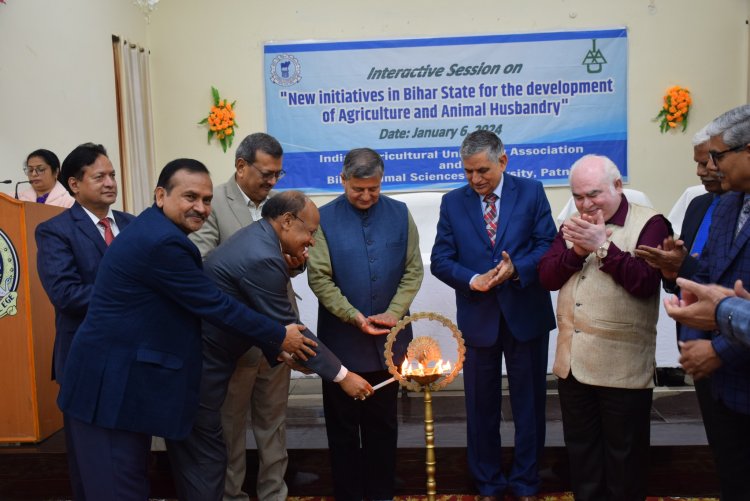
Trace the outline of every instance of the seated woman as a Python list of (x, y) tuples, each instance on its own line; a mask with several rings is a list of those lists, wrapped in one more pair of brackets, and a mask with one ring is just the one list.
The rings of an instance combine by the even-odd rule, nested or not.
[(44, 149), (38, 149), (28, 155), (23, 171), (28, 177), (32, 188), (19, 193), (18, 200), (41, 203), (69, 208), (75, 201), (64, 186), (57, 179), (60, 168), (59, 158), (51, 151)]

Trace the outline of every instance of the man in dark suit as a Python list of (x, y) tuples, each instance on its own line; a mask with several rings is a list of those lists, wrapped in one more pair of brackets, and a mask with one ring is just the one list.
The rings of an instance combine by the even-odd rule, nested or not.
[[(99, 265), (111, 241), (133, 219), (132, 215), (110, 209), (117, 196), (117, 186), (114, 169), (103, 146), (87, 143), (75, 148), (65, 159), (62, 166), (60, 179), (76, 200), (72, 207), (38, 226), (35, 233), (37, 245), (37, 267), (41, 282), (55, 309), (56, 332), (52, 364), (52, 378), (61, 383), (67, 355), (75, 333), (86, 315)], [(85, 499), (68, 425), (64, 422), (70, 478), (75, 500)]]
[[(677, 277), (692, 278), (697, 273), (700, 256), (706, 244), (714, 210), (718, 204), (721, 196), (725, 191), (716, 171), (709, 170), (708, 165), (710, 161), (709, 150), (709, 137), (706, 126), (693, 137), (694, 160), (697, 166), (696, 172), (707, 192), (693, 199), (686, 210), (682, 225), (680, 239), (676, 241), (672, 236), (667, 237), (661, 246), (653, 247), (642, 245), (635, 250), (635, 255), (661, 271), (665, 290), (670, 293), (680, 293), (675, 281)], [(710, 427), (713, 406), (710, 377), (694, 380), (695, 390), (707, 432)], [(681, 339), (681, 325), (678, 321), (676, 325), (677, 341)]]
[[(750, 349), (735, 342), (727, 336), (717, 331), (704, 331), (683, 327), (681, 331), (681, 363), (686, 372), (698, 380), (711, 375), (710, 419), (704, 419), (708, 438), (719, 472), (722, 500), (750, 500), (750, 486), (745, 477), (750, 468)], [(707, 243), (700, 257), (698, 270), (692, 280), (701, 283), (714, 283), (731, 289), (737, 279), (750, 284), (750, 225), (746, 224), (750, 214), (750, 105), (743, 105), (727, 112), (716, 119), (708, 126), (710, 163), (708, 168), (719, 174), (723, 189), (731, 191), (721, 197), (713, 215)]]
[[(313, 202), (301, 192), (292, 190), (276, 195), (264, 204), (261, 221), (240, 230), (209, 254), (204, 264), (206, 273), (223, 291), (257, 311), (283, 324), (300, 322), (289, 296), (290, 275), (285, 253), (303, 261), (307, 248), (315, 244), (314, 235), (319, 223), (319, 213)], [(168, 441), (167, 444), (180, 499), (202, 501), (223, 499), (227, 451), (222, 434), (222, 422), (219, 412), (227, 394), (228, 386), (238, 360), (253, 345), (248, 339), (228, 334), (208, 323), (203, 324), (203, 367), (199, 410), (190, 436), (184, 441)], [(363, 399), (371, 394), (372, 388), (364, 379), (344, 368), (338, 358), (320, 342), (315, 350), (319, 353), (307, 361), (299, 361), (304, 367), (297, 368), (318, 373), (326, 381), (338, 383), (348, 396)], [(285, 450), (284, 436), (277, 431), (272, 443)], [(283, 501), (284, 497), (277, 492), (262, 499)], [(280, 479), (266, 479), (276, 484)]]
[(167, 164), (160, 174), (155, 193), (155, 204), (137, 217), (109, 248), (101, 263), (86, 318), (76, 333), (69, 352), (58, 401), (69, 422), (86, 495), (90, 499), (142, 500), (148, 498), (148, 458), (152, 434), (179, 441), (190, 433), (197, 409), (202, 359), (200, 325), (201, 317), (236, 335), (252, 338), (272, 360), (285, 351), (302, 358), (314, 355), (315, 342), (301, 334), (302, 325), (290, 324), (285, 328), (220, 291), (203, 272), (200, 253), (186, 235), (200, 228), (210, 211), (212, 185), (206, 166), (192, 159), (178, 159)]
[[(522, 500), (535, 499), (539, 489), (538, 458), (544, 447), (545, 431), (546, 370), (549, 332), (555, 325), (550, 296), (538, 283), (537, 264), (554, 239), (556, 231), (549, 204), (541, 183), (504, 174), (508, 161), (502, 142), (493, 132), (477, 131), (466, 136), (460, 152), (468, 185), (447, 193), (442, 200), (436, 238), (431, 257), (431, 270), (435, 276), (456, 290), (457, 320), (466, 342), (466, 357), (463, 368), (466, 398), (469, 466), (482, 498), (501, 499), (505, 490), (509, 489)], [(501, 398), (501, 358), (505, 355), (515, 430), (515, 451), (510, 475), (506, 477), (501, 470), (500, 408)]]
[[(226, 501), (249, 501), (249, 496), (242, 488), (246, 475), (246, 447), (249, 413), (259, 460), (256, 495), (260, 499), (286, 498), (288, 490), (283, 478), (288, 464), (286, 444), (286, 412), (290, 381), (290, 368), (284, 363), (272, 368), (259, 348), (254, 347), (237, 360), (235, 371), (231, 378), (221, 410), (222, 431), (227, 448), (227, 468), (224, 486)], [(189, 236), (199, 249), (204, 259), (217, 247), (242, 228), (262, 219), (262, 209), (273, 194), (272, 189), (285, 173), (282, 168), (283, 148), (276, 139), (266, 133), (253, 133), (244, 138), (235, 152), (234, 172), (227, 182), (215, 187), (211, 213), (202, 228)], [(302, 271), (301, 262), (287, 255), (286, 259), (293, 276)], [(289, 293), (292, 307), (297, 310), (294, 292), (289, 283)]]
[(636, 256), (646, 260), (651, 266), (660, 269), (665, 281), (665, 289), (669, 292), (675, 291), (674, 282), (677, 277), (691, 278), (698, 269), (698, 259), (706, 243), (713, 212), (721, 195), (725, 192), (716, 173), (708, 170), (709, 156), (709, 138), (706, 126), (693, 136), (694, 160), (696, 164), (696, 172), (707, 192), (693, 199), (686, 210), (683, 221), (680, 239), (676, 241), (670, 235), (660, 247), (639, 246), (635, 251)]

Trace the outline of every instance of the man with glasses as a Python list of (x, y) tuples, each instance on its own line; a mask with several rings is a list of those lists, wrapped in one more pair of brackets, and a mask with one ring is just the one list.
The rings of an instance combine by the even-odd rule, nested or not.
[[(498, 501), (510, 490), (520, 501), (535, 500), (540, 487), (539, 458), (544, 448), (545, 428), (546, 371), (549, 333), (555, 326), (550, 294), (540, 286), (537, 275), (537, 264), (555, 237), (555, 227), (542, 183), (505, 174), (508, 158), (501, 140), (494, 132), (473, 131), (461, 142), (460, 153), (467, 184), (443, 195), (435, 243), (432, 249), (431, 268), (433, 275), (455, 290), (458, 326), (463, 333), (466, 346), (466, 356), (463, 368), (467, 419), (467, 451), (469, 467), (482, 501)], [(507, 368), (512, 414), (515, 427), (515, 449), (509, 474), (504, 474), (500, 432), (503, 358)]]
[[(710, 375), (711, 382), (712, 408), (703, 415), (709, 443), (713, 452), (720, 478), (722, 500), (750, 500), (750, 485), (745, 477), (750, 469), (750, 349), (733, 342), (728, 336), (717, 331), (704, 331), (686, 327), (681, 330), (681, 365), (696, 381)], [(708, 126), (709, 141), (710, 169), (717, 171), (724, 189), (731, 192), (722, 196), (713, 216), (708, 240), (699, 260), (699, 269), (692, 279), (699, 283), (714, 283), (731, 289), (737, 279), (750, 284), (750, 225), (745, 224), (750, 217), (750, 105), (743, 105), (726, 112)]]
[[(341, 177), (344, 193), (320, 209), (320, 229), (315, 236), (316, 244), (309, 252), (308, 277), (310, 287), (319, 300), (318, 331), (321, 340), (339, 357), (346, 367), (357, 372), (373, 385), (390, 378), (384, 358), (386, 335), (407, 312), (422, 282), (423, 270), (416, 226), (405, 204), (380, 194), (384, 165), (379, 154), (370, 148), (358, 148), (348, 152), (345, 157)], [(323, 403), (330, 454), (335, 497), (336, 501), (383, 500), (394, 498), (395, 470), (397, 443), (397, 404), (398, 384), (387, 385), (365, 400), (354, 400), (333, 383), (323, 381)], [(411, 326), (407, 326), (399, 335), (392, 348), (394, 364), (401, 365), (412, 336)]]
[[(257, 494), (260, 499), (286, 498), (287, 488), (283, 478), (288, 460), (285, 444), (285, 421), (290, 369), (284, 364), (271, 368), (259, 348), (252, 348), (238, 360), (221, 413), (224, 438), (228, 451), (225, 493), (225, 500), (248, 501), (249, 495), (241, 490), (246, 472), (246, 434), (248, 410), (250, 410), (253, 434), (257, 445), (260, 463), (257, 481)], [(268, 200), (277, 181), (285, 174), (282, 168), (283, 149), (276, 139), (266, 133), (254, 133), (244, 138), (235, 152), (235, 171), (228, 181), (215, 188), (211, 213), (201, 229), (188, 237), (196, 244), (204, 260), (210, 252), (240, 229), (260, 220), (263, 207)], [(304, 259), (285, 255), (290, 270), (303, 266)], [(298, 309), (290, 286), (289, 293), (293, 308)]]

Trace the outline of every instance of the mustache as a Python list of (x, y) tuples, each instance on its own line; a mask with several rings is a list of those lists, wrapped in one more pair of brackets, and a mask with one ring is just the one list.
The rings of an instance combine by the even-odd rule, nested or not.
[(196, 217), (201, 219), (205, 221), (205, 220), (207, 217), (207, 216), (196, 211), (192, 210), (186, 214), (186, 217)]

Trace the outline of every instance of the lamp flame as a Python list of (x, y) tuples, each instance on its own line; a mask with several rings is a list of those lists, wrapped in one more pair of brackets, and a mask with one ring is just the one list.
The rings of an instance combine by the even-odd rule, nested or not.
[[(423, 364), (416, 361), (411, 361), (405, 359), (401, 367), (401, 372), (402, 376), (420, 376), (440, 374), (445, 374), (452, 371), (452, 367), (450, 361), (443, 362), (443, 359), (438, 360), (432, 368), (423, 366)], [(416, 362), (416, 367), (413, 366)]]

